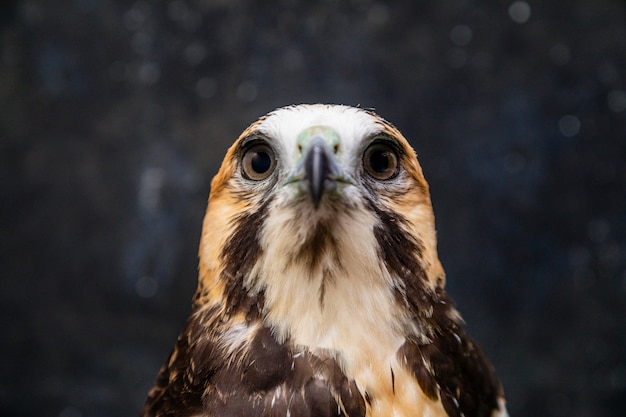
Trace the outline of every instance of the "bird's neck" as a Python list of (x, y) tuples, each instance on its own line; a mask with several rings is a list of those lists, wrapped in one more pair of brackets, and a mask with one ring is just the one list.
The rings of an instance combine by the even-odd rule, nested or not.
[[(279, 342), (289, 340), (294, 344), (313, 350), (321, 350), (333, 352), (346, 368), (350, 368), (353, 362), (371, 361), (394, 354), (404, 341), (410, 321), (397, 301), (392, 288), (393, 279), (379, 255), (378, 243), (372, 232), (376, 218), (361, 215), (357, 218), (334, 218), (332, 223), (318, 223), (306, 234), (285, 226), (267, 227), (262, 254), (250, 276), (255, 280), (244, 284), (263, 295), (264, 303), (262, 316), (265, 324), (272, 328)], [(377, 339), (376, 345), (370, 342)]]

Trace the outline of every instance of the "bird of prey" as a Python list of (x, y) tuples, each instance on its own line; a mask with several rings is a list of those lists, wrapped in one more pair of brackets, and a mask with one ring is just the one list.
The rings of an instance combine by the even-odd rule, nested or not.
[(351, 417), (450, 417), (507, 416), (502, 387), (484, 353), (462, 328), (462, 319), (444, 289), (445, 275), (437, 255), (434, 219), (428, 187), (413, 148), (393, 125), (371, 111), (347, 106), (315, 104), (284, 107), (267, 114), (248, 127), (229, 149), (220, 169), (213, 180), (199, 248), (199, 282), (188, 321), (147, 398), (142, 416)]

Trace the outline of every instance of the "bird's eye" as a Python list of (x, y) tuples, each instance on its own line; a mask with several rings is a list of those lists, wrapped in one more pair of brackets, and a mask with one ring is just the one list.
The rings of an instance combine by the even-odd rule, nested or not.
[(365, 171), (374, 178), (380, 180), (387, 180), (395, 177), (398, 173), (398, 155), (395, 149), (388, 144), (378, 142), (371, 145), (366, 149), (363, 158), (363, 163)]
[(242, 168), (244, 176), (249, 179), (259, 181), (267, 178), (273, 171), (275, 167), (275, 157), (271, 148), (266, 144), (258, 144), (252, 146), (248, 149), (245, 152), (242, 159)]

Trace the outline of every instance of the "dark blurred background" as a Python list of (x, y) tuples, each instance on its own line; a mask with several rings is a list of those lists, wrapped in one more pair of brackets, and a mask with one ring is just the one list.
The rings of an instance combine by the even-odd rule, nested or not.
[(209, 186), (227, 147), (252, 120), (276, 107), (300, 102), (327, 102), (372, 107), (398, 127), (415, 146), (431, 186), (439, 233), (440, 255), (448, 274), (448, 287), (467, 321), (467, 328), (490, 355), (505, 386), (511, 416), (626, 416), (626, 5), (623, 0), (485, 1), (302, 1), (188, 0), (164, 1), (82, 0), (5, 0), (0, 3), (0, 416), (136, 416), (162, 362), (168, 355), (187, 315), (196, 283), (196, 253)]

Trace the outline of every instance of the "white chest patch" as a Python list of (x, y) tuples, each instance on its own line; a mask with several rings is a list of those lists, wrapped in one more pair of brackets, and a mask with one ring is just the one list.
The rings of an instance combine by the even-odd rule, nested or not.
[[(377, 219), (365, 209), (356, 213), (334, 213), (333, 218), (315, 223), (314, 219), (295, 217), (295, 210), (281, 208), (273, 211), (267, 220), (261, 243), (263, 254), (251, 276), (256, 277), (256, 282), (247, 284), (264, 293), (266, 319), (281, 342), (289, 338), (297, 345), (305, 346), (313, 351), (325, 351), (334, 356), (349, 377), (356, 377), (357, 369), (366, 369), (373, 363), (390, 362), (404, 341), (403, 323), (405, 319), (394, 298), (392, 280), (381, 259), (373, 232)], [(312, 224), (322, 228), (317, 230)]]

